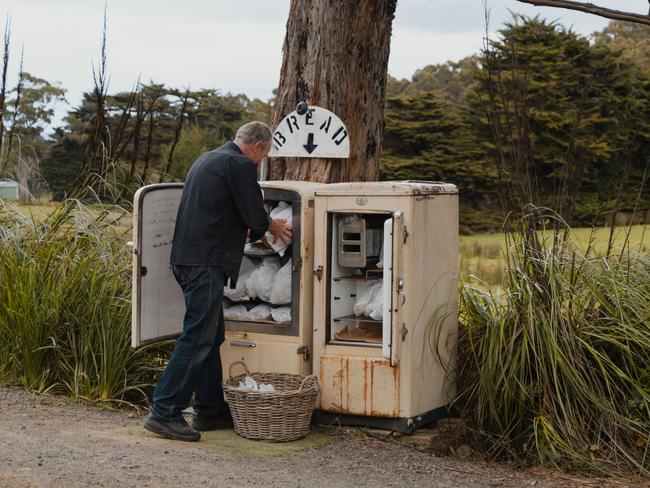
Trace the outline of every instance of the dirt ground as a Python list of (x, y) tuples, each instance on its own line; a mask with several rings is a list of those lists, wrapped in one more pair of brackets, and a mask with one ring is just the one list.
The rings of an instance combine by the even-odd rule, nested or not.
[(641, 486), (641, 482), (579, 478), (545, 470), (519, 470), (493, 463), (463, 461), (450, 457), (438, 457), (392, 441), (381, 441), (355, 429), (317, 429), (305, 439), (294, 443), (274, 444), (255, 442), (240, 438), (232, 430), (207, 433), (199, 443), (182, 443), (155, 437), (142, 429), (143, 417), (128, 410), (113, 411), (76, 403), (59, 397), (30, 394), (20, 389), (0, 389), (0, 487), (84, 487), (135, 486), (139, 487), (186, 486), (341, 487), (508, 487)]

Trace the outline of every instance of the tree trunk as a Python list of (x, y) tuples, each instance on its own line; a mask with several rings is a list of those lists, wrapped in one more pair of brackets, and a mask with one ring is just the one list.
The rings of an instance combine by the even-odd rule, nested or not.
[(345, 159), (274, 158), (270, 159), (270, 178), (285, 179), (324, 182), (357, 181), (378, 180), (388, 60), (392, 25), (397, 0), (292, 0), (287, 24), (280, 81), (272, 117), (272, 126), (277, 127), (284, 117), (295, 109), (298, 101), (305, 101), (310, 105), (317, 105), (334, 112), (346, 125), (350, 140), (350, 158)]
[(27, 160), (18, 154), (17, 159), (18, 161), (16, 167), (16, 178), (19, 185), (19, 201), (23, 203), (29, 203), (33, 199), (30, 192), (29, 183), (30, 179), (33, 175), (33, 171)]

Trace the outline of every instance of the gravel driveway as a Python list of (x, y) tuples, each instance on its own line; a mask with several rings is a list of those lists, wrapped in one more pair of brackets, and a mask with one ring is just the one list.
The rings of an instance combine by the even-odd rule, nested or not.
[(393, 442), (383, 442), (351, 429), (317, 432), (299, 443), (276, 444), (257, 443), (239, 438), (231, 431), (211, 433), (198, 443), (181, 443), (154, 437), (141, 429), (143, 418), (127, 410), (115, 411), (75, 403), (60, 397), (30, 394), (22, 390), (0, 388), (0, 487), (46, 486), (67, 487), (135, 486), (139, 487), (192, 486), (335, 487), (435, 487), (476, 488), (481, 487), (640, 486), (618, 480), (581, 479), (545, 470), (524, 471), (493, 463), (469, 462), (447, 457), (439, 457)]

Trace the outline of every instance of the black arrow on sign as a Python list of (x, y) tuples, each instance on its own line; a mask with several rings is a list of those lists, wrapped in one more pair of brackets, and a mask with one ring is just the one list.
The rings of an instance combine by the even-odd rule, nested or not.
[(303, 146), (310, 155), (318, 146), (318, 145), (313, 144), (314, 139), (314, 135), (313, 133), (309, 133), (308, 135), (308, 139), (307, 144)]

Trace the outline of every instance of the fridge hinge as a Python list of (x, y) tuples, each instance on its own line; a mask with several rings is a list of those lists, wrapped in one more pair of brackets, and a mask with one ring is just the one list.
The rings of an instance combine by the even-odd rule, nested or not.
[(317, 281), (321, 281), (323, 272), (323, 267), (319, 265), (316, 269), (313, 270), (313, 272), (314, 276), (319, 280)]
[(309, 346), (302, 346), (297, 349), (297, 354), (302, 354), (305, 361), (309, 361), (310, 359), (310, 351)]
[(407, 240), (407, 238), (409, 234), (407, 230), (407, 229), (406, 225), (403, 225), (402, 228), (403, 243), (405, 244)]
[(406, 340), (405, 339), (408, 333), (408, 329), (406, 327), (404, 323), (403, 323), (401, 328), (400, 331), (402, 342)]

